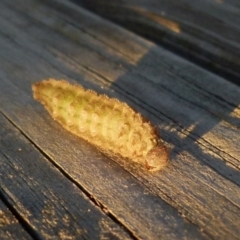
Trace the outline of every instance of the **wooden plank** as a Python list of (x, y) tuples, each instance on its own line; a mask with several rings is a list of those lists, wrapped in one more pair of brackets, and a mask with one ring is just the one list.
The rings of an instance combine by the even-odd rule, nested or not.
[[(43, 146), (47, 155), (52, 156), (56, 164), (60, 164), (61, 168), (74, 179), (85, 189), (85, 186), (89, 194), (112, 215), (125, 225), (133, 235), (139, 238), (150, 239), (159, 238), (166, 239), (171, 238), (176, 239), (185, 237), (189, 238), (193, 237), (197, 239), (208, 239), (208, 237), (193, 225), (184, 219), (182, 219), (174, 209), (158, 197), (154, 196), (148, 189), (143, 186), (132, 176), (122, 168), (102, 155), (86, 143), (75, 138), (64, 131), (53, 123), (54, 130), (52, 133), (51, 126), (45, 126), (43, 133), (44, 138), (38, 134), (32, 137), (34, 141), (38, 138), (35, 144), (40, 145), (46, 140), (46, 135), (50, 135), (54, 138), (48, 139), (47, 145), (50, 151)], [(37, 117), (32, 108), (25, 108), (23, 102), (17, 106), (13, 95), (10, 94), (14, 104), (7, 107), (16, 109), (19, 118), (23, 119), (21, 114), (26, 115), (30, 122), (35, 122), (34, 126), (29, 125), (29, 121), (25, 126), (21, 124), (19, 126), (23, 129), (26, 134), (29, 134), (25, 127), (30, 127), (30, 134), (38, 128), (44, 126), (47, 119), (41, 119)], [(14, 91), (19, 97), (20, 91), (16, 91), (13, 84), (10, 89), (5, 88), (8, 84), (6, 82), (4, 89), (1, 84), (2, 91)], [(46, 170), (50, 167), (42, 167), (42, 171), (45, 171), (48, 176), (54, 176)], [(24, 102), (29, 101), (22, 94), (21, 98)], [(74, 198), (70, 193), (72, 201), (80, 202)], [(1, 101), (5, 106), (5, 101), (1, 97)], [(59, 132), (58, 136), (55, 135), (55, 131)], [(64, 187), (61, 191), (67, 192)], [(61, 193), (56, 193), (57, 198)], [(45, 188), (49, 187), (47, 182)], [(66, 142), (62, 142), (65, 138)], [(33, 196), (33, 199), (38, 198)]]
[[(1, 16), (1, 65), (0, 100), (2, 104), (1, 109), (13, 122), (59, 166), (99, 201), (118, 219), (137, 236), (144, 238), (158, 237), (173, 238), (185, 237), (204, 238), (210, 237), (223, 239), (230, 236), (237, 239), (239, 232), (239, 162), (238, 158), (239, 136), (235, 133), (239, 123), (239, 89), (217, 77), (136, 36), (98, 18), (73, 5), (57, 1), (53, 8), (35, 4), (35, 11), (25, 10), (34, 6), (29, 2), (21, 5), (19, 0), (18, 5), (9, 7), (4, 4), (4, 12)], [(75, 79), (85, 86), (126, 101), (146, 115), (162, 129), (162, 135), (173, 147), (170, 166), (160, 174), (151, 175), (138, 167), (121, 159), (115, 159), (123, 168), (101, 155), (85, 143), (68, 134), (52, 121), (46, 113), (31, 97), (31, 83), (47, 77)], [(125, 42), (121, 44), (119, 36), (124, 36)], [(215, 89), (213, 90), (210, 79), (215, 81)], [(66, 159), (71, 160), (71, 164), (66, 163)], [(177, 210), (183, 217), (176, 215)], [(130, 48), (127, 43), (137, 48)], [(220, 147), (216, 144), (224, 142)], [(203, 231), (194, 233), (198, 229)], [(168, 204), (164, 203), (161, 198), (165, 200)], [(113, 36), (109, 35), (110, 29)]]
[[(72, 179), (68, 179), (48, 161), (41, 154), (10, 122), (0, 113), (0, 123), (1, 127), (0, 132), (0, 153), (1, 171), (5, 173), (0, 175), (1, 187), (1, 193), (18, 213), (24, 221), (34, 238), (41, 239), (57, 238), (62, 239), (76, 238), (83, 239), (110, 239), (114, 238), (119, 239), (131, 239), (128, 232), (125, 231), (107, 216), (99, 207), (94, 205), (86, 195), (72, 181)], [(14, 227), (9, 226), (10, 230), (14, 231)]]
[(18, 239), (20, 235), (21, 237), (21, 239), (25, 240), (32, 239), (29, 234), (25, 231), (23, 227), (11, 212), (1, 200), (0, 201), (0, 239), (3, 240), (11, 240)]
[(199, 64), (209, 70), (226, 77), (230, 80), (240, 85), (239, 65), (240, 59), (239, 60), (240, 47), (239, 43), (240, 39), (240, 31), (239, 27), (240, 21), (240, 11), (238, 1), (221, 1), (199, 0), (195, 1), (187, 0), (175, 1), (163, 0), (159, 1), (155, 0), (145, 1), (132, 0), (120, 1), (113, 1), (97, 0), (93, 1), (81, 0), (72, 0), (75, 2), (97, 13), (102, 16), (115, 22), (171, 50)]
[(233, 6), (239, 9), (240, 9), (240, 4), (238, 0), (230, 0), (226, 2), (224, 0), (224, 2), (220, 0), (217, 0), (221, 3), (223, 3), (228, 5)]
[[(214, 146), (217, 134), (221, 134), (226, 124), (232, 125), (231, 131), (230, 135), (235, 133), (235, 127), (239, 128), (239, 101), (240, 103), (239, 89), (216, 77), (203, 71), (195, 66), (177, 59), (173, 59), (174, 56), (157, 48), (151, 51), (139, 62), (137, 66), (131, 67), (128, 63), (118, 59), (113, 59), (117, 56), (107, 55), (109, 51), (108, 45), (103, 48), (104, 45), (96, 46), (91, 50), (92, 44), (95, 44), (90, 37), (83, 33), (75, 33), (80, 42), (73, 47), (66, 41), (59, 38), (60, 35), (52, 33), (52, 37), (58, 41), (53, 43), (40, 29), (35, 30), (31, 29), (31, 35), (39, 36), (46, 46), (50, 45), (49, 50), (61, 57), (70, 64), (75, 64), (78, 69), (81, 65), (80, 74), (86, 74), (84, 70), (87, 68), (90, 73), (106, 78), (100, 83), (107, 85), (112, 84), (111, 88), (117, 90), (126, 95), (126, 92), (132, 94), (128, 97), (134, 96), (133, 101), (140, 101), (139, 96), (144, 94), (152, 107), (155, 114), (165, 113), (169, 119), (175, 123), (179, 123), (179, 127), (188, 135), (190, 131), (191, 138), (202, 142), (203, 145), (210, 145)], [(227, 135), (222, 141), (220, 154), (224, 156), (224, 152), (232, 153), (233, 157), (228, 157), (226, 160), (238, 167), (237, 159), (239, 154), (238, 145), (239, 136), (235, 134), (236, 142), (234, 146), (232, 142), (227, 143)], [(159, 103), (154, 94), (147, 96), (149, 92), (144, 92), (143, 89), (147, 83), (152, 85), (151, 90), (156, 92), (160, 91), (155, 87), (160, 87), (162, 98), (167, 100)], [(51, 12), (47, 12), (52, 18), (48, 20), (53, 28), (56, 24), (56, 20)], [(192, 123), (199, 122), (201, 118), (201, 124), (191, 132)], [(61, 30), (70, 35), (72, 29), (66, 26)], [(208, 130), (213, 128), (216, 137), (212, 137)], [(155, 64), (158, 54), (161, 54), (161, 60)], [(177, 107), (172, 111), (174, 105), (181, 100), (179, 107)], [(9, 17), (8, 22), (15, 18), (5, 11)], [(198, 107), (197, 112), (191, 110), (192, 106)], [(71, 53), (71, 60), (65, 57)], [(86, 43), (89, 42), (88, 50), (86, 50)], [(161, 81), (159, 81), (159, 72), (161, 72)], [(217, 153), (219, 153), (219, 149), (212, 149)], [(80, 78), (77, 74), (70, 76)], [(124, 87), (131, 85), (133, 89)], [(19, 24), (20, 18), (18, 18), (16, 24)], [(204, 139), (206, 141), (201, 141), (202, 134)], [(38, 14), (34, 13), (34, 16), (38, 18)], [(139, 84), (139, 79), (141, 79), (142, 85)], [(149, 76), (152, 75), (145, 80), (145, 76)], [(174, 80), (180, 77), (179, 81)], [(194, 77), (199, 74), (199, 78)], [(99, 91), (103, 91), (98, 88), (95, 87)], [(121, 74), (125, 77), (120, 78)], [(57, 50), (61, 48), (61, 52)], [(48, 10), (44, 9), (45, 13)]]
[[(194, 236), (197, 238), (203, 237), (204, 233), (199, 233), (195, 226), (192, 226), (179, 216), (178, 216), (177, 212), (159, 199), (150, 195), (147, 190), (131, 177), (122, 170), (117, 168), (118, 178), (114, 177), (113, 176), (112, 169), (108, 167), (109, 173), (106, 173), (106, 167), (102, 161), (93, 156), (92, 150), (87, 152), (88, 157), (85, 162), (79, 163), (79, 156), (71, 156), (74, 151), (76, 154), (76, 148), (79, 148), (79, 145), (74, 144), (74, 149), (71, 148), (71, 143), (67, 142), (70, 144), (70, 148), (64, 150), (61, 154), (64, 153), (65, 159), (69, 159), (69, 157), (76, 161), (75, 166), (72, 165), (71, 169), (76, 171), (78, 181), (84, 181), (90, 191), (93, 191), (95, 198), (99, 196), (104, 199), (104, 203), (109, 205), (113, 213), (125, 223), (127, 222), (129, 226), (128, 227), (135, 230), (136, 234), (148, 239), (158, 236), (162, 236), (162, 238), (188, 236)], [(21, 91), (20, 89), (12, 92), (14, 85), (9, 89), (11, 93), (15, 92), (18, 95)], [(5, 91), (8, 84), (4, 83), (1, 90)], [(87, 170), (79, 168), (79, 165), (85, 165)], [(167, 215), (170, 220), (169, 224), (165, 219)], [(171, 226), (175, 221), (176, 229)], [(99, 186), (98, 188), (92, 190), (93, 186)], [(125, 203), (126, 201), (129, 204), (128, 209)], [(25, 99), (24, 94), (20, 99)], [(126, 189), (129, 189), (127, 194), (125, 193)], [(34, 123), (34, 117), (32, 116), (31, 118)], [(112, 184), (111, 181), (114, 178), (115, 180)], [(116, 198), (112, 193), (117, 194)], [(83, 180), (81, 176), (86, 176)], [(154, 224), (158, 221), (159, 225)], [(17, 106), (22, 109), (21, 105)], [(17, 84), (16, 80), (13, 84)], [(95, 176), (91, 176), (93, 172)], [(57, 141), (54, 141), (50, 140), (53, 143)], [(64, 159), (62, 154), (61, 159)], [(66, 166), (69, 165), (65, 162)], [(98, 167), (100, 170), (100, 174), (98, 169)], [(183, 233), (182, 229), (185, 229)]]

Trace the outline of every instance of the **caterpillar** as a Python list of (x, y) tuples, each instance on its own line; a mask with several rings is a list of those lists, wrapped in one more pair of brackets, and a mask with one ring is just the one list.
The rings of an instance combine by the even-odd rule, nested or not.
[(161, 140), (155, 127), (146, 119), (126, 104), (116, 99), (107, 97), (106, 95), (101, 95), (91, 90), (86, 90), (80, 85), (72, 85), (64, 80), (49, 79), (36, 83), (32, 85), (33, 95), (34, 99), (42, 103), (53, 118), (58, 122), (66, 129), (72, 133), (84, 139), (98, 148), (102, 151), (127, 158), (144, 165), (150, 171), (156, 171), (161, 169), (168, 164), (168, 150)]

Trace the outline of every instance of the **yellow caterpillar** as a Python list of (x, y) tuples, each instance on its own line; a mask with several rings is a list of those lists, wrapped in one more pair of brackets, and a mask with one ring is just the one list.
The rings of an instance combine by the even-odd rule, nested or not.
[(123, 156), (134, 161), (145, 165), (148, 170), (153, 171), (159, 170), (168, 164), (168, 151), (159, 138), (156, 129), (150, 122), (145, 119), (126, 104), (121, 102), (116, 99), (110, 98), (105, 95), (99, 95), (95, 92), (91, 90), (86, 90), (79, 85), (72, 85), (63, 80), (59, 81), (53, 79), (49, 79), (32, 85), (34, 98), (42, 103), (54, 119), (60, 123), (65, 129), (95, 145), (103, 151)]

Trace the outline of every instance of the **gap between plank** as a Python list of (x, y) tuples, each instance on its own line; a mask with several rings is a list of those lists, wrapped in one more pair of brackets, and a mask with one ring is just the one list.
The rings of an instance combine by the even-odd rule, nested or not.
[[(137, 21), (127, 25), (123, 22), (122, 22), (116, 18), (106, 15), (108, 14), (101, 13), (101, 9), (99, 12), (86, 6), (79, 1), (75, 0), (67, 0), (86, 10), (98, 16), (103, 18), (108, 21), (130, 31), (135, 34), (162, 47), (167, 50), (206, 70), (207, 71), (215, 74), (240, 87), (240, 81), (239, 74), (235, 71), (231, 69), (229, 70), (226, 65), (228, 64), (227, 60), (214, 56), (217, 60), (221, 59), (221, 63), (209, 64), (212, 62), (208, 59), (212, 59), (212, 53), (206, 50), (202, 50), (202, 55), (197, 54), (201, 49), (196, 45), (194, 51), (188, 51), (184, 44), (179, 44), (175, 41), (170, 41), (166, 39), (161, 39), (156, 36), (163, 32), (169, 36), (169, 38), (172, 38), (171, 34), (163, 31), (150, 25), (146, 24), (140, 22), (141, 28), (147, 28), (152, 30), (152, 32), (157, 33), (154, 35), (148, 32), (143, 32), (135, 27), (138, 23)], [(226, 63), (224, 66), (222, 63)]]
[[(138, 237), (119, 220), (117, 218), (114, 214), (110, 212), (106, 206), (105, 206), (92, 195), (66, 172), (62, 169), (60, 165), (59, 165), (53, 160), (32, 140), (7, 116), (1, 111), (0, 111), (5, 118), (27, 139), (40, 153), (58, 169), (65, 177), (79, 188), (85, 195), (96, 207), (101, 209), (103, 212), (105, 214), (114, 222), (124, 229), (123, 230), (127, 232), (132, 239), (136, 240), (140, 239)], [(5, 197), (1, 192), (1, 187), (0, 189), (0, 198), (10, 210), (13, 214), (19, 221), (24, 228), (33, 238), (33, 239), (42, 240), (42, 239), (37, 233), (29, 224), (16, 210)]]
[[(41, 240), (43, 239), (31, 226), (18, 212), (14, 207), (7, 199), (4, 194), (1, 187), (0, 188), (0, 199), (10, 211), (18, 221), (19, 223), (23, 228), (32, 238), (37, 240)], [(7, 158), (3, 153), (0, 154), (2, 154)]]

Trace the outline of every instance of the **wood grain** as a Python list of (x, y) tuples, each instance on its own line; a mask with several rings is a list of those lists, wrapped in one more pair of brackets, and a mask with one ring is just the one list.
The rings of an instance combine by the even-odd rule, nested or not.
[[(1, 138), (0, 141), (0, 151), (1, 171), (5, 173), (0, 176), (2, 193), (8, 201), (24, 220), (27, 226), (37, 239), (48, 239), (53, 238), (66, 239), (78, 237), (80, 238), (97, 239), (105, 238), (130, 239), (130, 236), (114, 222), (110, 219), (96, 206), (91, 203), (86, 195), (79, 190), (77, 186), (70, 181), (62, 174), (45, 158), (41, 154), (23, 135), (20, 131), (15, 128), (1, 113), (0, 116), (0, 124), (2, 127), (0, 131)], [(15, 235), (19, 233), (12, 228)]]
[(130, 30), (139, 34), (192, 61), (193, 61), (207, 69), (228, 78), (228, 80), (240, 85), (239, 64), (240, 42), (240, 31), (239, 27), (240, 19), (240, 8), (236, 1), (226, 1), (218, 0), (214, 1), (206, 0), (198, 0), (194, 1), (188, 0), (175, 1), (163, 0), (159, 1), (155, 0), (145, 1), (134, 0), (118, 1), (113, 1), (97, 0), (93, 1), (81, 0), (72, 0), (75, 2), (104, 17), (121, 25)]
[[(238, 239), (240, 218), (239, 136), (240, 116), (240, 90), (236, 86), (157, 46), (66, 1), (53, 1), (54, 5), (31, 1), (18, 0), (16, 5), (4, 0), (1, 3), (0, 30), (0, 109), (14, 124), (47, 158), (52, 163), (43, 170), (47, 172), (56, 165), (79, 186), (91, 196), (136, 238), (151, 239), (206, 239), (210, 238), (217, 239)], [(84, 86), (126, 102), (153, 121), (161, 130), (162, 136), (172, 149), (170, 165), (160, 173), (151, 175), (141, 168), (122, 159), (110, 159), (102, 155), (95, 149), (82, 140), (75, 137), (65, 131), (47, 115), (43, 109), (32, 98), (31, 85), (35, 82), (50, 77), (65, 79), (74, 82), (78, 82)]]
[(21, 237), (21, 239), (25, 240), (32, 239), (24, 229), (17, 219), (15, 217), (2, 201), (0, 201), (0, 236), (1, 240), (17, 239), (20, 235)]

